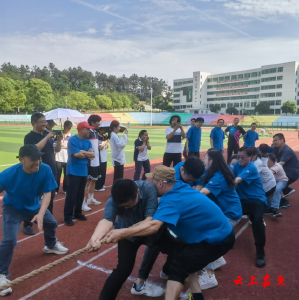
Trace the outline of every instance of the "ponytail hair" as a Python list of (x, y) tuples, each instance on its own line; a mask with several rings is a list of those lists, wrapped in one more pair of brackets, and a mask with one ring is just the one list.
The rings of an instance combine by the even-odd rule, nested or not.
[(114, 128), (118, 127), (120, 124), (117, 120), (113, 120), (110, 125), (110, 127), (108, 133), (108, 137), (110, 140), (111, 134)]
[(145, 132), (146, 134), (147, 130), (141, 130), (139, 133), (138, 138), (141, 138), (142, 134), (143, 136)]

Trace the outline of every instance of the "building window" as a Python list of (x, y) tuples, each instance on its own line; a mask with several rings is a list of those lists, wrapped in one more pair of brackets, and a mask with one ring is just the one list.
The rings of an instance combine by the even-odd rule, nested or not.
[(223, 81), (224, 79), (224, 77), (219, 77), (219, 81)]
[(283, 76), (277, 76), (277, 80), (283, 80)]
[(276, 88), (282, 88), (282, 84), (278, 84), (277, 86), (276, 84)]
[(277, 69), (275, 68), (270, 68), (272, 69), (268, 69), (262, 70), (262, 74), (266, 74), (275, 73), (277, 72)]
[(208, 78), (208, 82), (212, 82), (212, 79), (210, 78)]
[(225, 103), (221, 103), (221, 108), (226, 108), (226, 104)]
[(231, 78), (232, 80), (237, 79), (237, 75), (232, 75)]
[(278, 70), (278, 72), (283, 72), (283, 67), (279, 67)]
[(276, 100), (275, 105), (281, 105), (281, 100)]
[(299, 100), (297, 100), (297, 105), (299, 105)]
[(280, 114), (280, 109), (275, 109), (275, 114), (279, 114), (278, 115)]
[(213, 82), (217, 82), (218, 80), (218, 78), (213, 78)]
[(264, 85), (266, 86), (261, 86), (261, 90), (275, 89), (275, 85)]
[(176, 103), (180, 103), (180, 100), (175, 100), (172, 102)]
[(200, 85), (202, 85), (202, 82), (200, 82)]
[(252, 74), (251, 72), (251, 77), (258, 77), (258, 73), (257, 72), (253, 72)]
[(258, 104), (256, 102), (251, 102), (251, 107), (254, 107)]
[(261, 93), (260, 96), (262, 98), (271, 97), (275, 97), (275, 93)]
[(263, 78), (262, 77), (261, 82), (276, 81), (276, 77), (268, 77), (267, 78)]
[(238, 77), (238, 79), (243, 79), (243, 74), (239, 74)]
[(201, 74), (201, 78), (202, 80), (202, 76)]
[(276, 95), (276, 97), (281, 96), (282, 96), (282, 92), (277, 92)]
[(274, 114), (274, 109), (270, 109), (270, 114)]
[(230, 80), (230, 76), (225, 76), (224, 80), (225, 79), (226, 80)]
[(298, 95), (299, 97), (299, 93), (298, 91)]
[(234, 103), (234, 107), (239, 107), (239, 103)]
[(180, 94), (174, 94), (173, 97), (180, 97)]
[(244, 73), (244, 78), (250, 78), (250, 73), (246, 73), (245, 75)]

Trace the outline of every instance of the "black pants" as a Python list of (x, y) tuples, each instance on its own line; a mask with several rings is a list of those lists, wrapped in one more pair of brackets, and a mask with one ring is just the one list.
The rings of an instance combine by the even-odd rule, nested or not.
[(101, 176), (97, 181), (95, 187), (96, 190), (98, 190), (102, 189), (105, 184), (106, 175), (107, 169), (107, 162), (101, 162), (100, 164)]
[(265, 227), (263, 221), (263, 215), (265, 211), (266, 207), (266, 205), (263, 201), (255, 200), (249, 199), (251, 200), (242, 200), (241, 198), (241, 202), (243, 215), (248, 215), (250, 220), (252, 223), (252, 227), (253, 235), (255, 240), (256, 252), (257, 258), (261, 258), (265, 255), (264, 248), (266, 242)]
[(231, 157), (233, 152), (235, 153), (233, 154), (238, 154), (239, 149), (239, 145), (235, 140), (229, 139), (228, 143), (227, 154), (227, 162), (229, 162), (229, 160)]
[(118, 179), (119, 179), (123, 178), (124, 172), (124, 165), (115, 165), (114, 168), (114, 177), (113, 182)]
[(82, 214), (82, 204), (84, 199), (84, 195), (85, 187), (87, 181), (87, 177), (83, 176), (67, 175), (68, 184), (67, 191), (67, 195), (65, 200), (64, 213), (64, 220), (67, 222), (71, 221), (73, 216), (74, 214), (74, 216)]
[(145, 174), (148, 173), (150, 173), (150, 163), (148, 159), (144, 161), (135, 161), (135, 171), (133, 180), (136, 181), (140, 180), (140, 176), (142, 171), (142, 167), (144, 168), (144, 172), (142, 178), (142, 180), (146, 180)]
[[(152, 244), (151, 238), (155, 238), (156, 234), (150, 236), (137, 238), (134, 242), (125, 239), (118, 242), (118, 264), (106, 281), (102, 290), (99, 300), (112, 300), (116, 299), (117, 295), (123, 284), (130, 275), (133, 269), (135, 263), (136, 257), (137, 252), (140, 246), (146, 244)], [(161, 252), (167, 254), (171, 257), (175, 255), (177, 241), (166, 229), (162, 229), (158, 234), (160, 236), (154, 243), (154, 245), (158, 246)], [(150, 271), (148, 268), (146, 277)]]
[(270, 190), (265, 193), (267, 198), (274, 194), (275, 190), (276, 190), (276, 186), (274, 186), (274, 187), (270, 189)]
[(293, 189), (288, 186), (290, 185), (299, 179), (297, 178), (293, 178), (295, 177), (289, 176), (286, 172), (286, 175), (289, 179), (287, 183), (287, 186), (282, 190), (284, 191), (282, 191), (285, 196), (287, 194)]
[(66, 171), (67, 163), (63, 162), (60, 162), (56, 161), (57, 175), (57, 183), (58, 187), (56, 191), (57, 192), (59, 192), (60, 185), (60, 181), (62, 172), (62, 170), (64, 175), (63, 186), (63, 191), (66, 192), (67, 188), (67, 178)]
[(180, 161), (181, 163), (181, 153), (164, 153), (163, 160), (163, 165), (168, 166), (166, 167), (170, 167), (171, 163), (173, 163), (173, 167), (175, 167), (175, 165), (177, 165)]
[(198, 152), (191, 152), (189, 151), (188, 155), (188, 159), (190, 157), (195, 157), (200, 158), (200, 153)]

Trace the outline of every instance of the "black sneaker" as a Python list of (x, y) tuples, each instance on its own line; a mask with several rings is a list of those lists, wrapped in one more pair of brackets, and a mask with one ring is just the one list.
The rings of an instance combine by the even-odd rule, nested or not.
[(273, 209), (273, 217), (282, 217), (282, 215), (279, 211), (279, 210), (275, 208), (271, 208)]
[(281, 198), (280, 205), (279, 207), (281, 208), (285, 208), (290, 207), (289, 201), (285, 198)]
[(86, 221), (87, 219), (87, 217), (86, 216), (82, 214), (77, 214), (79, 215), (74, 215), (74, 219), (81, 220), (82, 221)]
[(257, 257), (256, 260), (256, 267), (261, 268), (265, 267), (266, 263), (266, 260), (265, 255), (261, 257)]
[(74, 226), (74, 222), (71, 220), (67, 220), (69, 221), (64, 221), (65, 225), (68, 226)]
[(35, 231), (33, 230), (31, 226), (23, 226), (23, 233), (27, 235), (35, 235)]
[(265, 214), (268, 215), (273, 215), (274, 214), (274, 210), (273, 212), (274, 208), (270, 207), (267, 207)]

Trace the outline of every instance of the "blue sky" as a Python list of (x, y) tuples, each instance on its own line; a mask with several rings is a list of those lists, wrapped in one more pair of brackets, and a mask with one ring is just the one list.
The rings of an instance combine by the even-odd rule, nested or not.
[(112, 0), (108, 1), (94, 0), (13, 0), (1, 2), (0, 17), (0, 63), (9, 62), (19, 65), (24, 64), (42, 66), (52, 62), (59, 68), (80, 66), (93, 72), (98, 71), (119, 76), (123, 74), (129, 75), (136, 73), (141, 76), (154, 76), (165, 79), (171, 85), (174, 78), (192, 77), (192, 72), (198, 70), (215, 73), (254, 68), (269, 64), (299, 60), (299, 0), (145, 0)]

